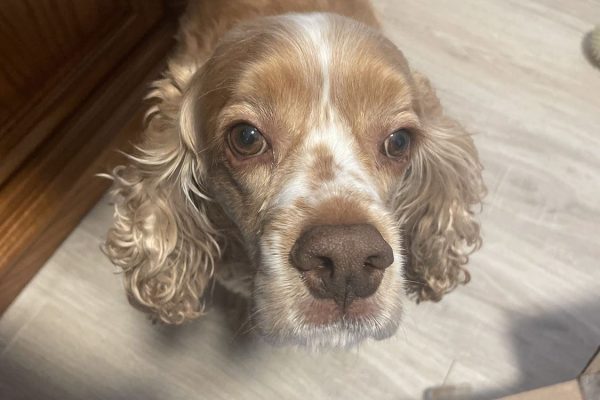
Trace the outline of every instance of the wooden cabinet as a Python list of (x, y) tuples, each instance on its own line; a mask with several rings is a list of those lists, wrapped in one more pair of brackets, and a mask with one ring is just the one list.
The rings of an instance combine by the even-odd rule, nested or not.
[(4, 309), (109, 185), (94, 174), (104, 171), (116, 162), (115, 147), (123, 147), (140, 129), (142, 97), (148, 81), (157, 75), (164, 56), (172, 44), (176, 13), (182, 7), (159, 0), (4, 0), (0, 9), (0, 312)]

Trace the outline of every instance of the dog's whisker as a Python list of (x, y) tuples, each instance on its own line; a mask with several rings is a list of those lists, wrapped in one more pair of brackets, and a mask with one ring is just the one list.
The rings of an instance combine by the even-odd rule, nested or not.
[(262, 310), (256, 309), (247, 314), (244, 321), (233, 334), (233, 340), (239, 337), (244, 336), (250, 333), (256, 329), (256, 325), (254, 321), (254, 317), (259, 314)]
[(427, 287), (426, 286), (428, 285), (426, 283), (412, 280), (404, 278), (402, 279), (406, 282), (407, 282), (418, 285), (423, 286)]

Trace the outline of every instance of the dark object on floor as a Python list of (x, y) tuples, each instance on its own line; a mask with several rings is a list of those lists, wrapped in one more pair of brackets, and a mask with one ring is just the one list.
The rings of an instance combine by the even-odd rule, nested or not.
[(600, 24), (595, 29), (589, 32), (584, 38), (583, 45), (583, 49), (587, 59), (596, 67), (600, 68)]

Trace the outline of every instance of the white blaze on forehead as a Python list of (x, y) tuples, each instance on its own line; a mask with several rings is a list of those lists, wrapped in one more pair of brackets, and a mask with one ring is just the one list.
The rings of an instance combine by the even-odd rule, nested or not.
[[(352, 192), (358, 192), (366, 194), (377, 201), (381, 200), (376, 190), (369, 184), (370, 180), (357, 156), (358, 147), (349, 128), (340, 118), (331, 104), (330, 93), (330, 75), (332, 48), (331, 37), (329, 33), (331, 21), (327, 15), (317, 13), (291, 15), (287, 17), (299, 28), (299, 32), (313, 51), (319, 65), (322, 78), (322, 87), (320, 101), (314, 104), (319, 104), (320, 109), (314, 110), (314, 114), (323, 117), (317, 119), (320, 123), (306, 134), (303, 145), (300, 150), (303, 154), (302, 163), (296, 166), (296, 172), (283, 189), (276, 200), (276, 205), (284, 207), (290, 205), (299, 198), (303, 198), (310, 203), (317, 203), (331, 196)], [(334, 167), (334, 178), (322, 183), (318, 190), (311, 190), (309, 180), (311, 169), (317, 160), (316, 150), (326, 148), (332, 156)]]
[(319, 13), (314, 13), (310, 14), (295, 14), (288, 16), (292, 21), (300, 30), (302, 35), (313, 49), (323, 76), (322, 87), (321, 102), (322, 106), (327, 106), (329, 102), (330, 82), (330, 78), (329, 74), (332, 51), (329, 36), (330, 24), (330, 20), (327, 15)]

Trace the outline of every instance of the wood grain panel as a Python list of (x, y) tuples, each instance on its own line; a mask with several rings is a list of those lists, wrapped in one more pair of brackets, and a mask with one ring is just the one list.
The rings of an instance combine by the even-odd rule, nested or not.
[(4, 2), (0, 12), (0, 55), (3, 61), (0, 67), (0, 124), (4, 124), (10, 115), (22, 107), (22, 103), (38, 92), (40, 87), (70, 59), (79, 56), (82, 47), (89, 41), (96, 41), (107, 33), (107, 28), (126, 17), (126, 10), (114, 1), (109, 0), (100, 2), (94, 1), (73, 2), (69, 1), (51, 2), (47, 0), (25, 1), (14, 0)]
[(130, 139), (132, 134), (140, 130), (141, 114), (135, 112), (141, 109), (140, 101), (146, 88), (149, 78), (143, 79), (146, 75), (154, 77), (158, 75), (157, 65), (171, 44), (171, 37), (174, 30), (172, 24), (167, 24), (152, 34), (144, 43), (109, 80), (96, 90), (77, 115), (72, 118), (52, 137), (52, 141), (39, 149), (0, 190), (0, 313), (35, 273), (39, 267), (108, 187), (109, 182), (94, 177), (94, 173), (106, 171), (106, 166), (116, 159), (114, 149)]
[(158, 20), (163, 12), (161, 0), (99, 0), (63, 1), (59, 2), (48, 0), (12, 0), (1, 3), (0, 12), (0, 125), (0, 185), (52, 132), (64, 118), (73, 113), (99, 83), (141, 39)]

